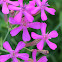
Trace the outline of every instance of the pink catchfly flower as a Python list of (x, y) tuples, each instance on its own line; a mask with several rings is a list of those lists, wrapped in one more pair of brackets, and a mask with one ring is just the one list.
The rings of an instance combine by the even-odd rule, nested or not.
[(46, 34), (46, 30), (47, 24), (45, 23), (41, 23), (41, 29), (42, 35), (39, 35), (33, 32), (31, 34), (32, 38), (35, 39), (41, 39), (41, 41), (37, 44), (37, 48), (40, 50), (42, 50), (44, 45), (44, 42), (46, 42), (51, 49), (54, 50), (57, 48), (57, 45), (49, 41), (48, 39), (55, 38), (59, 35), (58, 34), (57, 31), (54, 30), (49, 33), (47, 32)]
[[(35, 48), (32, 53), (33, 61), (33, 62), (47, 62), (48, 60), (46, 57), (46, 56), (41, 57), (38, 61), (36, 60), (36, 56), (37, 50)], [(30, 61), (23, 61), (26, 62), (32, 62)]]
[(1, 55), (0, 56), (0, 62), (4, 62), (11, 58), (13, 59), (13, 62), (18, 62), (17, 57), (23, 60), (28, 60), (29, 59), (29, 55), (26, 53), (18, 53), (19, 51), (20, 50), (25, 47), (25, 43), (21, 41), (19, 42), (15, 50), (12, 50), (12, 49), (9, 43), (7, 42), (9, 41), (7, 41), (3, 43), (3, 47), (11, 54)]
[(34, 14), (41, 10), (41, 18), (43, 21), (47, 20), (47, 17), (44, 10), (45, 10), (50, 13), (50, 14), (55, 15), (56, 10), (52, 8), (48, 8), (47, 6), (50, 6), (47, 1), (48, 0), (42, 0), (42, 2), (39, 0), (35, 0), (35, 1), (37, 5), (37, 7), (33, 8), (35, 9), (30, 12), (33, 14)]
[[(27, 6), (26, 3), (24, 6), (23, 4), (23, 0), (18, 0), (20, 5), (20, 7), (12, 6), (14, 5), (10, 5), (7, 7), (11, 10), (15, 10), (20, 12), (16, 15), (15, 14), (14, 20), (18, 22), (20, 22), (22, 18), (23, 15), (26, 17), (29, 22), (32, 22), (34, 19), (35, 18), (31, 15), (30, 10), (33, 9), (34, 5), (32, 2), (30, 5), (30, 2)], [(33, 4), (33, 5), (32, 6), (32, 4)]]
[(28, 21), (27, 21), (26, 17), (23, 17), (21, 21), (22, 22), (19, 22), (15, 21), (11, 16), (9, 19), (9, 23), (13, 24), (20, 25), (20, 26), (12, 30), (11, 30), (10, 34), (12, 35), (10, 36), (16, 36), (23, 28), (23, 32), (22, 37), (23, 41), (30, 41), (30, 39), (31, 39), (28, 31), (27, 28), (40, 29), (40, 22), (31, 22), (31, 23)]
[(8, 14), (9, 13), (8, 4), (8, 3), (13, 5), (18, 6), (19, 5), (18, 1), (14, 1), (6, 0), (0, 0), (0, 4), (2, 4), (2, 11), (4, 14)]

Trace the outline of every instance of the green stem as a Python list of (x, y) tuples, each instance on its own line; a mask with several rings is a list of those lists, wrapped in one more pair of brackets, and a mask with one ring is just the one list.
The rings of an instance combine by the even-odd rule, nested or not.
[(54, 29), (55, 30), (57, 30), (60, 26), (62, 24), (58, 24)]
[(7, 50), (1, 49), (1, 51), (9, 52)]
[(33, 51), (25, 47), (23, 48), (26, 49), (31, 52)]
[(3, 43), (4, 43), (10, 31), (9, 29), (3, 41)]

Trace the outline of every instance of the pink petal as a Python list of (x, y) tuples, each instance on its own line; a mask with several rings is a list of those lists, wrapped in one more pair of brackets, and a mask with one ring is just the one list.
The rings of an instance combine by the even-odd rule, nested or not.
[(20, 41), (17, 46), (15, 50), (16, 52), (20, 52), (18, 51), (25, 47), (25, 43), (21, 41)]
[(34, 50), (33, 51), (32, 53), (33, 61), (36, 62), (36, 56), (37, 50), (36, 49)]
[(40, 22), (32, 22), (34, 23), (30, 23), (29, 26), (31, 28), (36, 29), (40, 29)]
[(9, 1), (10, 0), (6, 0), (5, 2)]
[(41, 5), (41, 1), (39, 0), (35, 0), (35, 1), (38, 7), (39, 6)]
[(29, 55), (26, 53), (19, 53), (18, 56), (18, 58), (21, 58), (23, 60), (28, 60), (29, 59)]
[(40, 7), (35, 7), (31, 12), (31, 14), (36, 14), (40, 9)]
[(34, 18), (32, 15), (25, 11), (24, 10), (24, 14), (25, 16), (29, 22), (33, 22)]
[(20, 10), (20, 8), (13, 5), (8, 5), (8, 8), (11, 10)]
[(47, 17), (44, 11), (44, 9), (41, 9), (41, 19), (44, 21), (48, 20), (47, 19)]
[(4, 62), (8, 60), (10, 57), (11, 59), (10, 54), (6, 54), (8, 55), (0, 55), (0, 61)]
[(42, 40), (37, 44), (37, 48), (40, 50), (42, 50), (44, 45), (44, 41)]
[(49, 47), (53, 50), (55, 50), (57, 47), (57, 45), (53, 43), (48, 40), (46, 40), (47, 43)]
[(43, 3), (46, 3), (48, 1), (46, 0), (42, 0)]
[(21, 8), (22, 6), (23, 8), (23, 0), (18, 0)]
[(31, 37), (34, 39), (41, 39), (42, 37), (42, 36), (37, 34), (33, 32), (31, 32)]
[(26, 5), (26, 9), (30, 10), (30, 12), (33, 8), (34, 10), (35, 4), (35, 0), (29, 1), (29, 3), (30, 4)]
[(44, 56), (40, 58), (37, 62), (47, 62), (49, 60), (45, 57), (47, 56)]
[(6, 62), (4, 61), (0, 61), (1, 62)]
[(0, 5), (1, 4), (4, 2), (0, 1)]
[(23, 28), (23, 32), (22, 37), (23, 41), (26, 41), (24, 42), (29, 41), (30, 41), (31, 37), (30, 39), (30, 35), (27, 29), (28, 28)]
[(26, 5), (26, 9), (30, 12), (36, 7), (34, 5), (29, 3), (30, 4)]
[(35, 6), (35, 0), (31, 1), (29, 1), (29, 5), (30, 4), (34, 6)]
[(9, 3), (15, 6), (19, 6), (19, 2), (17, 1), (6, 1)]
[(50, 13), (50, 14), (55, 15), (56, 10), (52, 8), (45, 7), (45, 10)]
[(3, 46), (7, 51), (11, 52), (12, 50), (12, 49), (9, 43), (7, 42), (9, 41), (5, 41), (3, 44)]
[(17, 22), (16, 22), (13, 17), (9, 17), (9, 23), (14, 24), (21, 24)]
[(16, 36), (22, 29), (22, 27), (20, 26), (16, 28), (12, 30), (11, 30), (10, 34), (12, 35), (10, 36)]
[(14, 57), (12, 62), (18, 62), (17, 58), (15, 57)]
[(14, 18), (15, 21), (20, 22), (21, 22), (22, 15), (22, 11), (20, 11)]
[(58, 37), (58, 35), (57, 31), (54, 30), (49, 33), (49, 37), (54, 38)]
[(2, 8), (2, 12), (5, 14), (8, 14), (9, 12), (9, 10), (6, 4), (6, 2), (3, 2)]
[(47, 24), (45, 23), (41, 23), (41, 31), (43, 36), (46, 32), (46, 30)]

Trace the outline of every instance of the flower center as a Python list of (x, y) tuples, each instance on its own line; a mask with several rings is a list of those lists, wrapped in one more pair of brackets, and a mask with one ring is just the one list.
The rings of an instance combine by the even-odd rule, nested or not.
[(20, 25), (24, 27), (28, 27), (29, 22), (27, 21), (25, 17), (23, 17), (23, 18)]
[(45, 9), (46, 6), (50, 6), (47, 1), (44, 5), (42, 2), (41, 9)]
[(15, 53), (13, 53), (13, 56), (15, 56)]
[(50, 35), (48, 33), (43, 35), (43, 39), (44, 41), (48, 39), (52, 39), (48, 36)]
[(43, 40), (49, 39), (48, 38), (48, 34), (44, 34), (46, 35), (43, 35)]
[(26, 7), (22, 7), (22, 11), (24, 11)]
[(17, 54), (14, 50), (12, 51), (10, 56), (12, 57), (16, 57)]

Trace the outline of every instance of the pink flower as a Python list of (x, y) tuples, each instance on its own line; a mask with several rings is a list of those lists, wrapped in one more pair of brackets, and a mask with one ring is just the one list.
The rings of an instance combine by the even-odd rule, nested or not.
[(21, 21), (22, 22), (16, 22), (11, 16), (9, 19), (9, 23), (13, 24), (17, 24), (20, 25), (20, 26), (12, 30), (11, 30), (10, 34), (12, 35), (10, 36), (16, 36), (23, 28), (23, 32), (22, 37), (23, 41), (29, 41), (31, 39), (28, 31), (27, 28), (30, 28), (28, 27), (35, 29), (40, 29), (40, 22), (35, 22), (29, 23), (26, 18), (25, 16)]
[[(46, 56), (41, 57), (38, 61), (36, 61), (36, 55), (37, 51), (38, 50), (34, 49), (32, 54), (33, 60), (33, 62), (46, 62), (49, 60), (46, 58)], [(31, 62), (29, 61), (23, 61), (26, 62)]]
[(44, 42), (46, 42), (51, 49), (54, 50), (57, 48), (57, 45), (49, 41), (48, 39), (55, 38), (58, 36), (57, 30), (56, 32), (55, 30), (51, 31), (48, 35), (48, 31), (46, 34), (46, 30), (47, 24), (45, 23), (41, 23), (41, 29), (42, 35), (39, 35), (33, 32), (31, 34), (32, 38), (35, 39), (41, 39), (41, 41), (37, 44), (37, 48), (40, 50), (42, 50), (44, 45)]
[(39, 0), (35, 0), (35, 1), (37, 5), (37, 7), (33, 8), (35, 9), (30, 12), (33, 14), (34, 14), (38, 12), (40, 9), (41, 11), (41, 18), (43, 21), (47, 20), (47, 17), (44, 10), (45, 10), (50, 13), (50, 14), (55, 15), (56, 10), (52, 8), (48, 8), (47, 6), (50, 6), (47, 1), (48, 0), (42, 0), (42, 2)]
[(23, 15), (26, 17), (29, 22), (31, 22), (35, 19), (34, 18), (30, 13), (30, 10), (33, 9), (34, 5), (34, 3), (32, 6), (32, 3), (28, 5), (25, 4), (23, 7), (23, 0), (18, 0), (20, 5), (20, 7), (16, 7), (12, 5), (10, 5), (7, 7), (11, 10), (15, 10), (20, 12), (14, 17), (14, 20), (20, 22), (22, 18)]
[(29, 59), (29, 55), (26, 53), (18, 53), (19, 51), (20, 50), (25, 47), (25, 43), (24, 43), (21, 41), (19, 42), (15, 50), (12, 50), (12, 49), (9, 43), (7, 42), (9, 41), (7, 41), (3, 43), (3, 47), (11, 54), (1, 55), (0, 56), (0, 61), (4, 62), (8, 60), (10, 58), (14, 59), (13, 60), (13, 62), (18, 62), (17, 57), (24, 60), (28, 60)]
[(4, 0), (0, 0), (0, 4), (2, 4), (2, 11), (4, 14), (8, 14), (9, 12), (9, 10), (7, 6), (7, 3), (17, 6), (19, 5), (18, 1), (14, 1)]

